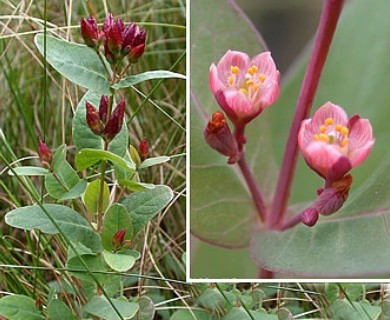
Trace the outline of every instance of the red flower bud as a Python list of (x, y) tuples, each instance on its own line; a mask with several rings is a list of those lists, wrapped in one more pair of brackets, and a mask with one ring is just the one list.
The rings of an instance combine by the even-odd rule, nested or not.
[(121, 129), (124, 117), (125, 107), (125, 101), (121, 100), (118, 104), (114, 110), (111, 115), (111, 117), (107, 123), (104, 130), (104, 134), (107, 140), (111, 140), (118, 134)]
[(204, 134), (206, 142), (215, 150), (224, 155), (229, 157), (228, 162), (229, 164), (233, 164), (238, 161), (240, 156), (237, 143), (232, 134), (224, 117), (223, 113), (219, 112), (214, 112), (205, 129)]
[(108, 108), (109, 100), (108, 96), (104, 95), (103, 94), (100, 100), (99, 109), (99, 117), (101, 121), (105, 124), (106, 123)]
[(115, 233), (112, 239), (112, 243), (114, 247), (118, 247), (122, 245), (124, 242), (125, 238), (126, 230), (125, 228), (121, 228)]
[(86, 119), (87, 123), (90, 128), (95, 134), (100, 135), (104, 130), (104, 126), (102, 122), (100, 120), (99, 114), (93, 105), (91, 104), (87, 101), (86, 104)]
[(149, 150), (149, 146), (147, 141), (144, 137), (140, 142), (138, 149), (138, 152), (141, 159), (143, 162), (148, 156)]
[(39, 137), (38, 139), (38, 154), (40, 158), (42, 164), (46, 166), (50, 166), (50, 164), (52, 161), (52, 153), (50, 149), (48, 147)]
[(136, 62), (143, 54), (145, 49), (146, 35), (146, 31), (138, 26), (132, 21), (129, 26), (124, 30), (124, 39), (122, 47), (122, 55), (128, 55), (131, 62)]
[(324, 190), (318, 197), (314, 204), (314, 207), (320, 214), (327, 215), (334, 213), (340, 209), (348, 197), (350, 188), (352, 183), (352, 177), (349, 173), (341, 179), (335, 182), (329, 187), (324, 189)]
[(94, 17), (90, 16), (88, 19), (82, 18), (81, 23), (81, 33), (84, 40), (87, 46), (91, 47), (95, 47), (99, 36), (97, 23)]
[(317, 223), (319, 216), (319, 214), (317, 210), (311, 207), (309, 207), (302, 212), (300, 216), (300, 220), (307, 226), (311, 227), (315, 225)]

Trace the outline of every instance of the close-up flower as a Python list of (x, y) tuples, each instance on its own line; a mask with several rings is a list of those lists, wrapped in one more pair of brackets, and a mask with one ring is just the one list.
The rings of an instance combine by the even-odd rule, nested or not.
[(210, 78), (209, 78), (211, 90), (218, 103), (228, 116), (235, 126), (243, 126), (261, 113), (266, 108), (275, 102), (279, 94), (279, 86), (280, 74), (275, 65), (270, 52), (264, 52), (259, 54), (252, 59), (245, 53), (237, 51), (233, 51), (229, 50), (221, 59), (217, 65), (212, 64), (210, 68)]
[(330, 183), (341, 179), (348, 171), (362, 163), (366, 159), (370, 152), (375, 141), (373, 137), (372, 128), (369, 120), (360, 118), (360, 116), (356, 115), (348, 119), (346, 112), (340, 106), (327, 102), (314, 113), (313, 118), (309, 119), (303, 121), (299, 132), (298, 141), (300, 149), (307, 164), (316, 172)]

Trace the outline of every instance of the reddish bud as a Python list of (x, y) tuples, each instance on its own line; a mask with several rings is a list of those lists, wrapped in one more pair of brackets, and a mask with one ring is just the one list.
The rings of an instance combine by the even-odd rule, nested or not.
[(144, 137), (140, 142), (138, 149), (138, 152), (141, 159), (143, 162), (148, 156), (149, 150), (149, 146), (147, 141)]
[(98, 37), (99, 39), (98, 28), (97, 23), (94, 17), (90, 16), (88, 19), (82, 18), (81, 23), (81, 33), (84, 40), (87, 46), (91, 47), (95, 47), (97, 43)]
[(315, 202), (314, 206), (319, 213), (325, 215), (329, 215), (338, 211), (342, 206), (348, 197), (350, 188), (352, 183), (352, 177), (349, 173), (341, 179), (333, 183), (331, 187), (325, 188), (323, 192), (319, 196)]
[(311, 227), (315, 225), (317, 223), (319, 216), (319, 214), (317, 210), (311, 207), (309, 207), (302, 212), (300, 216), (300, 220), (307, 226)]
[(40, 158), (42, 164), (49, 167), (52, 160), (52, 153), (51, 151), (45, 143), (39, 138), (38, 139), (38, 154)]
[(214, 112), (205, 129), (204, 134), (206, 142), (215, 150), (224, 155), (229, 157), (228, 162), (230, 164), (236, 163), (239, 159), (239, 152), (237, 143), (232, 134), (224, 117), (223, 113), (219, 112)]
[(136, 62), (143, 54), (145, 49), (146, 35), (146, 31), (138, 26), (132, 21), (129, 26), (124, 30), (124, 39), (122, 47), (122, 55), (128, 55), (131, 62)]
[(111, 117), (107, 123), (104, 130), (104, 134), (107, 140), (111, 140), (118, 134), (121, 129), (124, 117), (125, 107), (125, 101), (121, 100), (118, 104), (114, 110), (111, 115)]
[(122, 245), (124, 243), (125, 239), (126, 230), (125, 228), (121, 228), (115, 233), (112, 239), (112, 243), (114, 247), (118, 247)]
[(35, 307), (40, 310), (44, 309), (43, 308), (43, 302), (41, 298), (39, 297), (38, 297), (35, 302)]
[(91, 104), (87, 101), (86, 104), (86, 119), (87, 123), (90, 128), (95, 134), (100, 135), (104, 130), (104, 126), (102, 122), (100, 120), (99, 114), (93, 105)]
[(99, 117), (101, 121), (105, 124), (106, 123), (108, 108), (109, 100), (108, 96), (104, 95), (103, 94), (100, 100), (99, 109)]

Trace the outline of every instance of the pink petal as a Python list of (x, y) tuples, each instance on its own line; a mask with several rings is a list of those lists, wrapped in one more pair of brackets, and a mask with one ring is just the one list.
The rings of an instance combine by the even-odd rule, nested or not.
[(256, 110), (252, 108), (252, 105), (248, 98), (242, 93), (236, 90), (232, 89), (226, 90), (217, 92), (216, 97), (218, 103), (232, 121), (236, 124), (240, 123), (244, 118), (252, 117), (252, 114), (256, 113)]
[(213, 95), (219, 90), (223, 89), (224, 87), (220, 80), (219, 81), (217, 67), (216, 68), (215, 64), (212, 64), (210, 68), (209, 80), (209, 84)]
[(245, 53), (237, 51), (228, 50), (226, 54), (222, 57), (217, 66), (219, 80), (225, 83), (227, 78), (231, 75), (231, 66), (236, 66), (240, 68), (241, 72), (237, 76), (237, 81), (240, 85), (244, 80), (246, 71), (250, 63), (250, 57)]
[(306, 161), (310, 167), (326, 179), (328, 172), (339, 159), (344, 156), (339, 150), (338, 146), (330, 145), (320, 141), (314, 141), (308, 145), (306, 149), (301, 150)]
[(277, 99), (279, 95), (280, 86), (279, 84), (279, 80), (277, 80), (270, 82), (266, 81), (267, 87), (263, 90), (263, 94), (260, 101), (262, 108), (265, 108), (273, 104)]
[(363, 146), (363, 147), (355, 149), (348, 154), (348, 158), (350, 159), (352, 167), (355, 167), (362, 163), (367, 157), (369, 154), (375, 141), (376, 140), (372, 139)]
[(312, 119), (312, 123), (313, 129), (317, 128), (317, 131), (320, 126), (324, 124), (324, 121), (328, 118), (333, 118), (335, 124), (340, 124), (344, 126), (346, 126), (348, 121), (348, 117), (346, 113), (340, 106), (331, 103), (331, 102), (327, 102), (317, 110), (314, 114)]
[(349, 145), (349, 150), (352, 151), (356, 149), (364, 147), (365, 145), (369, 143), (373, 140), (373, 136), (371, 124), (370, 124), (369, 120), (365, 119), (359, 119), (355, 121), (354, 121), (350, 127), (349, 140), (348, 147)]
[(259, 54), (252, 59), (251, 64), (257, 66), (259, 70), (258, 73), (266, 75), (271, 81), (276, 81), (279, 77), (279, 73), (273, 60), (270, 52), (264, 52)]
[(313, 142), (313, 135), (317, 133), (317, 131), (315, 132), (312, 131), (311, 121), (313, 121), (311, 119), (307, 119), (302, 121), (300, 129), (298, 136), (298, 143), (301, 150), (302, 150), (306, 149), (311, 142)]

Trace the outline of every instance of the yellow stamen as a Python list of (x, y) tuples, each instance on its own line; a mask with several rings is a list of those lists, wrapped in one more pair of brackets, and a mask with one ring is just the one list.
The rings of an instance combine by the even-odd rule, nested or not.
[(232, 85), (236, 82), (235, 81), (234, 77), (230, 76), (227, 78), (229, 85)]
[(234, 74), (239, 74), (240, 72), (240, 68), (237, 66), (231, 66), (231, 73)]
[(241, 92), (245, 94), (247, 94), (248, 93), (246, 89), (242, 88), (241, 87), (240, 92)]
[(319, 141), (320, 139), (319, 135), (318, 134), (314, 134), (313, 137), (313, 138), (315, 141)]
[(249, 68), (248, 68), (247, 72), (251, 75), (253, 76), (254, 74), (258, 72), (258, 68), (257, 66), (253, 66)]
[(344, 147), (348, 144), (349, 140), (348, 138), (344, 138), (341, 142), (340, 146), (341, 144), (341, 147)]
[(255, 83), (254, 82), (253, 80), (247, 80), (246, 82), (246, 86), (250, 87), (251, 86)]
[(333, 124), (334, 122), (333, 118), (327, 118), (324, 123), (326, 124), (324, 125), (328, 125), (328, 126)]
[(335, 126), (335, 130), (338, 132), (342, 132), (341, 131), (343, 127), (342, 125), (338, 124)]
[(325, 133), (327, 131), (327, 127), (325, 125), (321, 125), (323, 126), (320, 126), (319, 130), (321, 133)]
[(342, 127), (341, 132), (344, 136), (347, 136), (349, 132), (348, 128), (346, 127)]
[(327, 142), (328, 144), (329, 140), (329, 136), (325, 134), (321, 133), (319, 136), (320, 141)]
[(258, 78), (261, 83), (262, 83), (266, 80), (266, 76), (264, 74), (260, 74)]
[(255, 92), (259, 89), (260, 85), (258, 84), (254, 84), (252, 87), (253, 92)]

